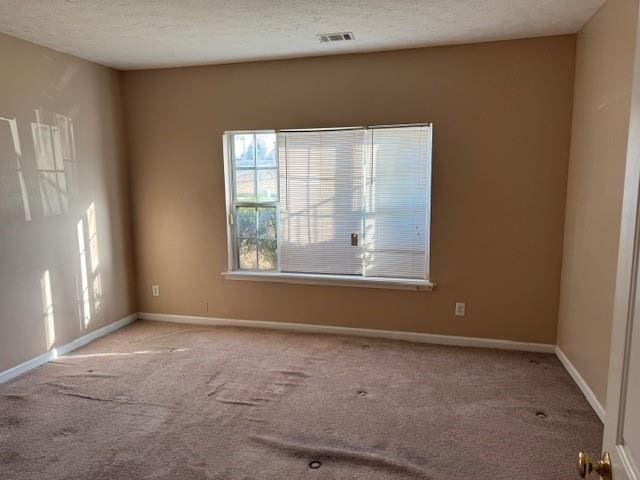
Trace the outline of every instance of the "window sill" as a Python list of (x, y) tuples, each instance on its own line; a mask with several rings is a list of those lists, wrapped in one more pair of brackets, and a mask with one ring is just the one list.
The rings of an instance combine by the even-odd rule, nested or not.
[(244, 271), (230, 271), (221, 273), (225, 278), (233, 280), (258, 281), (277, 282), (281, 283), (298, 284), (344, 286), (374, 288), (431, 291), (436, 285), (427, 280), (373, 277), (365, 277), (345, 275), (313, 274), (270, 272)]

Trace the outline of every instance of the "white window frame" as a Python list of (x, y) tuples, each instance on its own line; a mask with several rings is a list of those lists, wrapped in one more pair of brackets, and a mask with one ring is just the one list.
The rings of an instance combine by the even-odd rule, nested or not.
[[(409, 290), (430, 291), (435, 287), (435, 283), (431, 282), (429, 276), (430, 266), (431, 198), (426, 199), (428, 204), (426, 225), (427, 229), (427, 246), (425, 251), (426, 271), (424, 279), (375, 277), (355, 275), (310, 274), (280, 272), (280, 265), (279, 172), (279, 159), (277, 137), (276, 141), (276, 169), (278, 176), (278, 198), (276, 202), (258, 202), (250, 205), (246, 202), (236, 202), (233, 158), (231, 140), (232, 136), (238, 134), (260, 134), (268, 133), (277, 134), (277, 130), (238, 130), (236, 131), (225, 131), (222, 136), (225, 189), (227, 234), (227, 254), (228, 262), (227, 271), (221, 273), (226, 279), (235, 280), (262, 281), (295, 284), (346, 286)], [(275, 207), (277, 223), (276, 243), (277, 255), (277, 270), (251, 270), (239, 269), (238, 262), (238, 241), (235, 217), (235, 208), (240, 205), (258, 207)], [(423, 125), (432, 127), (432, 124), (414, 124), (414, 126)], [(431, 197), (431, 183), (428, 192)]]
[[(275, 130), (243, 130), (226, 132), (223, 136), (224, 162), (227, 229), (228, 261), (228, 272), (258, 273), (267, 272), (274, 272), (280, 269), (280, 246), (279, 209), (279, 165), (277, 135), (275, 149), (278, 198), (273, 202), (254, 202), (238, 201), (235, 197), (235, 178), (232, 151), (233, 147), (228, 141), (233, 135), (250, 134), (255, 136), (261, 134), (276, 134)], [(260, 208), (276, 208), (276, 224), (277, 230), (276, 234), (277, 262), (276, 270), (240, 270), (238, 265), (239, 241), (236, 225), (235, 211), (237, 207)], [(255, 166), (255, 186), (257, 195), (257, 180), (259, 167)]]

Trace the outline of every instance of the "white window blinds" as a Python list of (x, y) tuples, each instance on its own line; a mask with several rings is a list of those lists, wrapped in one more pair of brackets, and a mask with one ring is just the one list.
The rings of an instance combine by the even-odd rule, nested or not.
[(431, 155), (431, 128), (422, 127), (394, 127), (376, 128), (367, 130), (368, 151), (365, 159), (366, 167), (366, 184), (364, 222), (365, 251), (364, 255), (365, 275), (383, 277), (425, 278), (427, 265), (430, 201)]
[(280, 269), (285, 272), (363, 275), (362, 251), (364, 164), (364, 129), (281, 132), (278, 137), (279, 151), (280, 201)]
[(278, 136), (280, 195), (279, 209), (280, 243), (279, 247), (280, 271), (287, 272), (355, 275), (374, 277), (427, 278), (431, 172), (431, 126), (392, 126), (365, 129), (294, 131), (281, 132)]

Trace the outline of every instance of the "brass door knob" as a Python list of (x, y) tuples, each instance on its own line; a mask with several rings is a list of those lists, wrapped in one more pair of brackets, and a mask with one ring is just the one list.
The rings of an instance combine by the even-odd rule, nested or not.
[(594, 464), (587, 452), (581, 451), (578, 456), (578, 472), (581, 478), (586, 478), (590, 473), (594, 472), (600, 476), (601, 480), (612, 480), (612, 473), (611, 462), (609, 453), (604, 452), (601, 459)]

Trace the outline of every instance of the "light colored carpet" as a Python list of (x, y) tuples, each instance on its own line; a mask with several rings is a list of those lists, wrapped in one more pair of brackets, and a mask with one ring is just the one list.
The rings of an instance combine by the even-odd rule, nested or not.
[[(182, 479), (334, 479), (561, 480), (574, 478), (574, 458), (582, 447), (599, 454), (603, 427), (557, 359), (553, 355), (427, 345), (354, 337), (285, 333), (262, 330), (189, 326), (140, 321), (0, 387), (0, 478), (25, 480)], [(320, 462), (319, 468), (311, 469), (310, 462)]]

